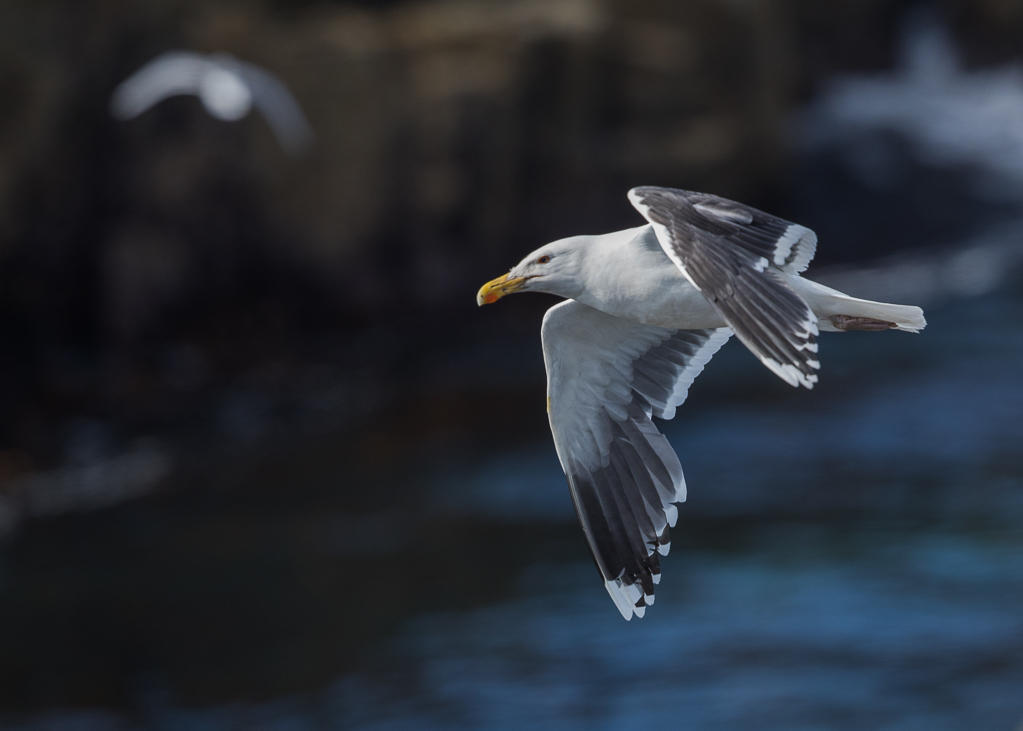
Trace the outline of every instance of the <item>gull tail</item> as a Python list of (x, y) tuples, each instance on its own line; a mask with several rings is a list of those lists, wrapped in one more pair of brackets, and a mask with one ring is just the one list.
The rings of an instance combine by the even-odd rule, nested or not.
[(812, 281), (804, 279), (799, 283), (803, 285), (801, 293), (818, 317), (818, 324), (821, 331), (839, 332), (853, 330), (882, 330), (893, 329), (916, 334), (927, 326), (922, 308), (916, 306), (886, 303), (856, 298)]
[(922, 309), (916, 306), (883, 303), (849, 297), (843, 313), (833, 315), (821, 324), (820, 330), (830, 330), (829, 323), (836, 331), (857, 330), (875, 330), (894, 329), (906, 332), (917, 333), (927, 325)]

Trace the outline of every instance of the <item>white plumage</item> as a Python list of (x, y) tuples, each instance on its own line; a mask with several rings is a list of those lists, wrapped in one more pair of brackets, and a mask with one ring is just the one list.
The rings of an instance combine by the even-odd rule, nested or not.
[(818, 331), (897, 329), (916, 333), (926, 325), (920, 308), (857, 299), (801, 277), (816, 250), (817, 238), (812, 230), (717, 196), (675, 189), (644, 187), (629, 191), (629, 199), (649, 224), (603, 235), (571, 237), (550, 243), (529, 254), (507, 274), (483, 285), (476, 298), (481, 306), (518, 291), (541, 291), (568, 298), (546, 312), (540, 331), (548, 382), (548, 414), (555, 445), (584, 532), (609, 594), (625, 619), (644, 615), (660, 579), (660, 557), (667, 555), (679, 505), (687, 496), (679, 458), (651, 419), (672, 419), (703, 367), (733, 333), (774, 373), (791, 385), (812, 388), (818, 379)]

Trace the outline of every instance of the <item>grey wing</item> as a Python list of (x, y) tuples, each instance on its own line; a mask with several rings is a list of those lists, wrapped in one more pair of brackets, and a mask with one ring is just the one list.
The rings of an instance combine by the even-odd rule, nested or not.
[(183, 51), (164, 53), (150, 61), (116, 87), (111, 100), (111, 112), (116, 118), (127, 119), (137, 116), (164, 99), (176, 95), (198, 93), (199, 80), (208, 67), (209, 61), (199, 54)]
[(629, 200), (652, 225), (662, 249), (697, 289), (716, 307), (740, 339), (768, 368), (792, 385), (812, 388), (818, 377), (817, 318), (807, 303), (784, 281), (784, 275), (804, 271), (816, 249), (816, 236), (810, 229), (767, 214), (749, 206), (715, 196), (676, 189), (642, 186), (629, 191)]
[(811, 229), (775, 216), (750, 206), (711, 194), (688, 191), (677, 191), (683, 193), (694, 209), (705, 216), (734, 224), (735, 228), (730, 232), (740, 246), (744, 244), (759, 255), (769, 257), (771, 266), (788, 273), (800, 273), (805, 271), (816, 252), (817, 236)]
[(301, 152), (311, 144), (313, 137), (312, 129), (300, 106), (285, 84), (272, 74), (257, 66), (226, 56), (219, 56), (218, 61), (241, 76), (252, 93), (254, 102), (266, 119), (282, 146), (291, 153)]
[(685, 480), (676, 454), (651, 417), (670, 419), (687, 395), (689, 386), (731, 334), (728, 328), (705, 330), (673, 330), (626, 321), (570, 300), (549, 309), (543, 320), (542, 340), (548, 379), (548, 415), (557, 453), (568, 482), (579, 520), (608, 592), (625, 619), (644, 615), (645, 607), (654, 601), (654, 586), (660, 580), (660, 556), (667, 555), (670, 544), (669, 529), (677, 521), (677, 504), (686, 500)]

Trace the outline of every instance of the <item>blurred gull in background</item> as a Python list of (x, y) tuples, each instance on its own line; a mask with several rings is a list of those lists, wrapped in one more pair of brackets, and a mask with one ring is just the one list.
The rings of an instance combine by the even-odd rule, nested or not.
[(291, 154), (298, 154), (309, 146), (313, 137), (311, 128), (296, 100), (280, 80), (258, 67), (222, 53), (206, 55), (185, 51), (176, 51), (160, 55), (145, 65), (116, 88), (111, 101), (111, 113), (120, 120), (134, 118), (168, 97), (189, 94), (197, 95), (209, 113), (222, 121), (237, 121), (245, 117), (255, 104), (263, 114), (281, 145)]

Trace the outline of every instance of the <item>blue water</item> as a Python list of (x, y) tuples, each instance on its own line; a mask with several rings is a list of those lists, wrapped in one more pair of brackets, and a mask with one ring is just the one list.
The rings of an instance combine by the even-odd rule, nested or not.
[[(729, 376), (753, 362), (740, 349), (706, 385), (720, 401), (695, 404), (666, 429), (687, 466), (689, 493), (654, 606), (643, 621), (625, 625), (614, 613), (581, 544), (553, 547), (551, 559), (530, 564), (517, 576), (515, 597), (492, 607), (418, 617), (381, 651), (375, 670), (345, 679), (332, 691), (352, 710), (362, 696), (375, 701), (347, 718), (363, 728), (402, 728), (413, 722), (448, 728), (520, 728), (532, 724), (563, 728), (1013, 728), (1023, 720), (1023, 403), (1023, 338), (1015, 298), (1002, 296), (934, 310), (926, 337), (831, 336), (823, 341), (824, 378), (814, 395), (782, 391), (752, 405), (727, 396)], [(475, 495), (474, 510), (509, 520), (544, 520), (571, 510), (548, 449), (536, 446), (486, 461), (464, 481), (457, 503)]]
[[(850, 334), (822, 339), (823, 381), (811, 394), (778, 384), (734, 343), (717, 357), (692, 390), (691, 400), (666, 430), (683, 459), (690, 488), (654, 604), (643, 621), (623, 622), (601, 585), (573, 516), (568, 494), (542, 422), (533, 437), (492, 451), (436, 461), (422, 480), (415, 504), (393, 503), (374, 515), (349, 516), (341, 506), (321, 505), (303, 517), (268, 516), (272, 532), (251, 535), (262, 551), (229, 566), (235, 582), (287, 618), (311, 617), (309, 626), (290, 625), (285, 639), (240, 634), (246, 664), (232, 666), (213, 636), (183, 640), (214, 648), (183, 672), (278, 677), (257, 696), (232, 687), (194, 700), (156, 659), (133, 690), (129, 708), (105, 705), (7, 716), (8, 726), (28, 729), (475, 728), (914, 729), (1015, 728), (1023, 719), (1023, 428), (1023, 304), (1009, 291), (931, 309), (926, 335)], [(337, 591), (305, 590), (266, 571), (266, 551), (282, 554), (315, 585), (337, 565)], [(334, 635), (367, 640), (350, 654), (318, 651)], [(320, 675), (296, 682), (312, 663), (325, 664)], [(329, 616), (317, 625), (316, 605)], [(203, 562), (219, 560), (203, 548)], [(280, 528), (295, 523), (294, 537)], [(173, 629), (175, 617), (158, 619)]]

